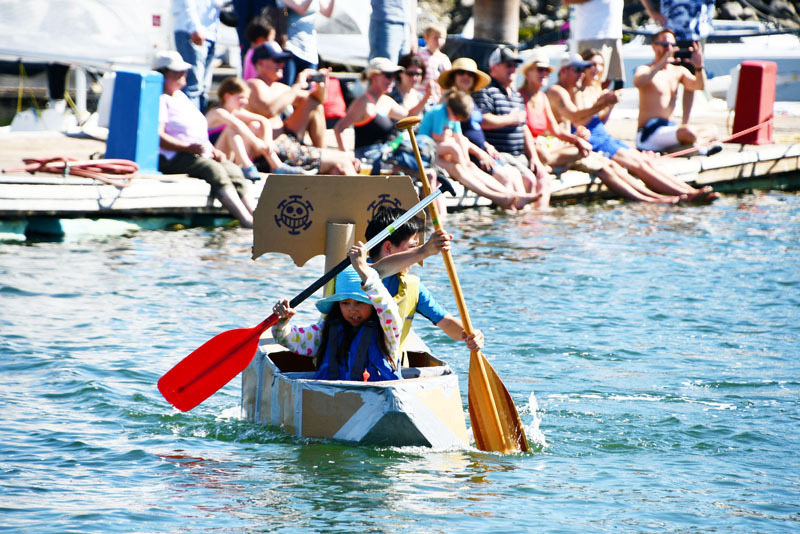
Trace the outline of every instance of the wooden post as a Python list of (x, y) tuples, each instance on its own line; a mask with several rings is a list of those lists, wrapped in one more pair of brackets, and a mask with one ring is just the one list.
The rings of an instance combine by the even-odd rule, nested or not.
[(504, 42), (516, 46), (518, 43), (520, 0), (475, 0), (473, 9), (474, 27), (474, 38), (498, 42)]

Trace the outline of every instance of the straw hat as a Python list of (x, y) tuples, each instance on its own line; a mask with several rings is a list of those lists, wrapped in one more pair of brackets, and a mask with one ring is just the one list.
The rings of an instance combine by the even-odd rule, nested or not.
[(362, 288), (361, 278), (351, 265), (341, 272), (336, 278), (335, 286), (336, 290), (334, 294), (317, 301), (316, 306), (321, 313), (328, 314), (336, 302), (351, 299), (369, 304), (372, 304), (367, 295)]
[(454, 84), (455, 71), (467, 71), (476, 75), (476, 80), (472, 91), (477, 91), (489, 85), (491, 79), (489, 75), (479, 70), (475, 61), (470, 58), (462, 57), (455, 60), (452, 64), (452, 68), (441, 73), (438, 79), (439, 85), (446, 89), (450, 89)]
[(529, 56), (521, 70), (524, 77), (531, 68), (540, 67), (544, 67), (548, 68), (551, 74), (555, 69), (550, 63), (548, 56), (541, 49), (536, 49)]

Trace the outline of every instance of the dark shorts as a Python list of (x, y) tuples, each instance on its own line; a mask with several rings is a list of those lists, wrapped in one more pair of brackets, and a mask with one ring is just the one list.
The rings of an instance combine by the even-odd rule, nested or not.
[(297, 140), (291, 132), (286, 132), (275, 139), (278, 157), (287, 164), (294, 166), (301, 167), (306, 170), (319, 170), (321, 165), (321, 150), (315, 147), (302, 144)]
[(218, 190), (228, 186), (234, 187), (240, 196), (246, 195), (248, 183), (243, 174), (242, 170), (235, 164), (227, 160), (220, 162), (210, 158), (184, 153), (179, 153), (169, 160), (163, 156), (159, 156), (159, 171), (166, 174), (186, 174), (191, 177), (202, 179), (210, 184), (214, 195)]

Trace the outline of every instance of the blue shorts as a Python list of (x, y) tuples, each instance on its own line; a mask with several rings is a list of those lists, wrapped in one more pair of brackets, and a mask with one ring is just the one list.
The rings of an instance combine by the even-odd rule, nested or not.
[(605, 127), (604, 123), (595, 116), (586, 124), (586, 128), (590, 131), (591, 135), (589, 141), (592, 147), (593, 151), (597, 152), (606, 157), (611, 158), (620, 150), (629, 148), (629, 145), (614, 138), (609, 134)]

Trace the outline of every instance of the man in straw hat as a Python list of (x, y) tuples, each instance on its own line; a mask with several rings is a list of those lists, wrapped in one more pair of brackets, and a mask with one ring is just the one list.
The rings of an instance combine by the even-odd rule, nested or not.
[(523, 98), (513, 85), (518, 67), (522, 61), (513, 49), (502, 46), (494, 50), (489, 58), (491, 82), (488, 86), (475, 94), (475, 102), (483, 117), (481, 125), (487, 140), (501, 153), (504, 161), (514, 166), (521, 172), (528, 191), (540, 193), (541, 197), (535, 202), (535, 208), (544, 209), (549, 208), (551, 175), (538, 158), (532, 136), (526, 133), (526, 116)]

